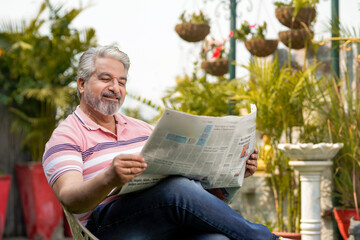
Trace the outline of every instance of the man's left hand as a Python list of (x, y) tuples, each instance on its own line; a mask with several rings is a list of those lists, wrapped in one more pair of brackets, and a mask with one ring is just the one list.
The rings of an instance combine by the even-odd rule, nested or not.
[(253, 175), (257, 169), (258, 152), (257, 148), (256, 150), (255, 148), (254, 151), (250, 156), (246, 163), (246, 169), (244, 177), (246, 177), (245, 178)]

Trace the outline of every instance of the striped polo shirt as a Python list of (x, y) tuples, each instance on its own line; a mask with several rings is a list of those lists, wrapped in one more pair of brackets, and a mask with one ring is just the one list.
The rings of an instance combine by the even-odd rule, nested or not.
[[(94, 178), (98, 174), (110, 166), (114, 157), (120, 154), (139, 154), (152, 131), (152, 126), (139, 120), (119, 114), (115, 114), (116, 126), (117, 135), (107, 129), (99, 125), (90, 119), (78, 106), (75, 111), (59, 124), (59, 126), (55, 129), (46, 145), (42, 163), (45, 174), (50, 185), (52, 186), (59, 176), (69, 171), (77, 171), (82, 173), (84, 181)], [(91, 216), (91, 212), (74, 215), (85, 225), (87, 220)], [(114, 197), (108, 197), (103, 203), (114, 199)]]

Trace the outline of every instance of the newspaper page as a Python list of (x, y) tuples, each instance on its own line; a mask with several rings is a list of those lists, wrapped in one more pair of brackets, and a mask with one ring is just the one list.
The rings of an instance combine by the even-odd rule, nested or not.
[(220, 117), (198, 116), (167, 109), (163, 114), (143, 148), (141, 154), (149, 165), (142, 175), (135, 178), (122, 187), (120, 194), (140, 190), (154, 185), (163, 178), (169, 175), (180, 175), (200, 181), (205, 188), (234, 187), (241, 187), (244, 179), (245, 167), (246, 161), (254, 150), (255, 146), (256, 120), (256, 106), (252, 104), (250, 114), (243, 116), (230, 116)]

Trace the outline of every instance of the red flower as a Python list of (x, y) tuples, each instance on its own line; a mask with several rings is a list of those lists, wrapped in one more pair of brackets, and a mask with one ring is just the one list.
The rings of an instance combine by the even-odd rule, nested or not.
[(249, 29), (255, 28), (256, 26), (256, 24), (254, 24), (250, 26), (249, 25)]
[(212, 56), (212, 58), (219, 58), (220, 56), (220, 51), (215, 51)]
[(215, 48), (215, 52), (219, 51), (217, 52), (220, 52), (222, 49), (222, 45), (219, 45), (219, 46)]
[(233, 37), (234, 31), (232, 29), (229, 34), (229, 38)]

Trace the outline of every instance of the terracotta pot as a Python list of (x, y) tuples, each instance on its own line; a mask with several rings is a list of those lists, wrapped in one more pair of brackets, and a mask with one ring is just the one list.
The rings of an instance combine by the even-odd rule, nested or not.
[(313, 36), (313, 31), (312, 31), (308, 29), (291, 29), (293, 30), (282, 31), (278, 33), (279, 38), (281, 42), (289, 48), (294, 49), (300, 49), (304, 48), (306, 43), (309, 45)]
[(278, 44), (278, 40), (255, 39), (254, 39), (250, 39), (252, 40), (245, 40), (244, 42), (245, 46), (251, 54), (260, 57), (264, 57), (268, 56), (273, 53), (274, 53), (277, 48)]
[(2, 236), (4, 232), (5, 226), (6, 216), (8, 200), (10, 189), (12, 176), (10, 175), (4, 175), (0, 176), (0, 239), (2, 239)]
[(207, 35), (208, 35), (210, 31), (210, 27), (208, 24), (188, 23), (180, 23), (182, 24), (178, 24), (175, 26), (175, 30), (182, 39), (189, 42), (196, 42), (204, 40)]
[(348, 229), (349, 229), (350, 224), (350, 220), (353, 216), (355, 220), (360, 220), (358, 217), (357, 219), (356, 209), (335, 209), (334, 207), (333, 211), (335, 219), (337, 222), (338, 228), (341, 235), (344, 239), (348, 239), (349, 237)]
[(206, 61), (202, 62), (201, 67), (202, 68), (203, 68), (205, 72), (214, 76), (221, 76), (227, 73), (228, 73), (229, 67), (229, 60), (226, 58), (219, 58), (221, 59), (217, 59), (214, 61)]
[(27, 237), (30, 239), (38, 238), (47, 239), (51, 239), (52, 236), (55, 230), (59, 225), (63, 216), (63, 212), (61, 204), (60, 204), (48, 183), (43, 170), (41, 163), (35, 163), (33, 162), (28, 164), (16, 164), (15, 167), (23, 214), (26, 227)]
[(297, 29), (304, 28), (304, 24), (307, 26), (309, 26), (311, 22), (315, 19), (316, 15), (316, 11), (315, 8), (309, 7), (304, 7), (300, 9), (294, 21), (292, 21), (292, 18), (294, 14), (294, 7), (282, 7), (280, 8), (276, 8), (275, 11), (275, 15), (277, 19), (278, 19), (280, 23), (288, 27), (293, 29)]
[(272, 232), (276, 235), (280, 237), (288, 238), (290, 239), (297, 240), (301, 240), (301, 233), (284, 232), (283, 232)]

